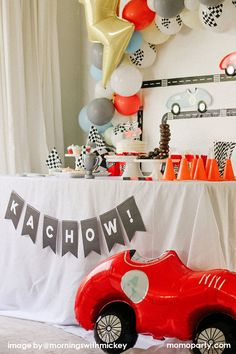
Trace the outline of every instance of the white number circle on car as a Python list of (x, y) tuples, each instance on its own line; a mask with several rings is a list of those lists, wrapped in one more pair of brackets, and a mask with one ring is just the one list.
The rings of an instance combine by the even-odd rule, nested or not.
[(189, 99), (189, 103), (192, 105), (195, 105), (197, 102), (197, 98), (195, 96), (191, 96)]
[(121, 283), (121, 287), (124, 292), (129, 299), (134, 303), (137, 304), (143, 301), (145, 298), (148, 292), (149, 288), (149, 281), (147, 276), (144, 272), (137, 270), (133, 270), (128, 272), (122, 277)]

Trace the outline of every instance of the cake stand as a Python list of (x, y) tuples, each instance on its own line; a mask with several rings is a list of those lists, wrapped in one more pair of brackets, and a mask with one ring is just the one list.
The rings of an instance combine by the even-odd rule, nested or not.
[(160, 172), (161, 164), (166, 162), (168, 160), (166, 159), (136, 159), (135, 162), (139, 163), (143, 163), (147, 162), (152, 163), (152, 172), (150, 176), (153, 180), (160, 180), (162, 177), (161, 170)]
[(122, 175), (122, 177), (143, 177), (142, 170), (141, 172), (140, 165), (140, 160), (137, 160), (137, 156), (124, 156), (110, 155), (105, 156), (107, 162), (113, 162), (113, 163), (117, 162), (121, 162), (125, 163), (125, 169)]

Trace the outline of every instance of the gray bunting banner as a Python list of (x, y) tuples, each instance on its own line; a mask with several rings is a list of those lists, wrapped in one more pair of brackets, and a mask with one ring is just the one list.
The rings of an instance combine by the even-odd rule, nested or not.
[(111, 250), (116, 243), (123, 245), (124, 245), (123, 232), (122, 233), (121, 223), (120, 223), (118, 214), (116, 209), (107, 212), (102, 215), (100, 215), (100, 219), (102, 224), (102, 227), (103, 231), (109, 251), (111, 251)]
[(36, 241), (36, 239), (38, 228), (40, 214), (41, 213), (29, 205), (27, 205), (22, 231), (21, 235), (24, 236), (29, 236), (33, 242), (34, 244)]
[(134, 197), (131, 197), (117, 207), (119, 214), (128, 237), (130, 242), (132, 240), (137, 230), (138, 231), (146, 231), (146, 228), (142, 219), (142, 217), (138, 208), (135, 200)]
[(56, 246), (57, 240), (58, 226), (59, 222), (58, 219), (53, 218), (48, 216), (44, 216), (43, 229), (43, 248), (50, 247), (55, 254), (56, 254)]
[(11, 194), (10, 198), (6, 212), (5, 217), (5, 219), (10, 220), (11, 220), (15, 228), (16, 229), (17, 229), (19, 222), (23, 209), (25, 202), (18, 194), (13, 191)]
[[(124, 228), (130, 242), (137, 231), (147, 231), (134, 197), (132, 196), (115, 208), (99, 216), (103, 232), (109, 252), (112, 250), (115, 244), (125, 245), (124, 236)], [(78, 259), (79, 233), (79, 226), (78, 221), (60, 221), (57, 219), (44, 214), (42, 231), (43, 239), (43, 248), (49, 247), (56, 255), (57, 251), (58, 235), (60, 230), (62, 242), (62, 256), (70, 253)], [(100, 224), (98, 218), (94, 217), (89, 219), (82, 220), (81, 225), (84, 254), (86, 258), (91, 252), (95, 252), (101, 256), (100, 233)], [(23, 225), (21, 235), (30, 237), (34, 244), (36, 241), (40, 217), (40, 212), (28, 204), (24, 216)], [(17, 229), (24, 208), (25, 202), (18, 194), (12, 191), (5, 214), (5, 219), (12, 221), (15, 229)], [(61, 223), (62, 227), (59, 230)]]
[(72, 254), (77, 258), (78, 258), (78, 223), (75, 221), (62, 221), (62, 256), (70, 252)]
[(81, 221), (81, 225), (82, 235), (84, 250), (84, 256), (86, 257), (93, 251), (101, 255), (100, 245), (99, 238), (99, 232), (97, 218), (92, 218), (85, 220)]

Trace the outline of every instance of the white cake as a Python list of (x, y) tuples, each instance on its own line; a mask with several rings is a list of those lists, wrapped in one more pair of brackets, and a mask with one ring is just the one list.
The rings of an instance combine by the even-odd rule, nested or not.
[(130, 154), (135, 153), (146, 153), (146, 143), (142, 141), (138, 140), (133, 140), (123, 139), (116, 144), (116, 152), (117, 154), (128, 153)]

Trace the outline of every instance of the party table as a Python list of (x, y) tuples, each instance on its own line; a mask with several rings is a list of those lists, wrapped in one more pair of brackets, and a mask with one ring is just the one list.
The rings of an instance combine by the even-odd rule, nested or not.
[[(135, 249), (143, 256), (156, 257), (166, 250), (174, 249), (188, 266), (197, 269), (208, 269), (216, 267), (225, 267), (236, 271), (236, 183), (184, 182), (165, 182), (125, 181), (114, 178), (98, 178), (94, 180), (76, 179), (65, 179), (53, 177), (19, 177), (1, 176), (0, 181), (0, 303), (0, 315), (5, 315), (63, 325), (75, 324), (73, 309), (76, 291), (84, 275), (102, 260), (111, 255), (128, 248)], [(115, 244), (110, 253), (101, 228), (99, 240), (101, 247), (101, 255), (92, 251), (85, 257), (81, 235), (81, 220), (99, 218), (100, 215), (113, 210), (130, 197), (134, 198), (147, 231), (138, 231), (130, 241), (123, 229), (125, 245)], [(62, 256), (60, 242), (58, 242), (55, 254), (50, 247), (42, 248), (43, 217), (46, 215), (59, 220), (78, 220), (79, 226), (78, 259), (71, 252)], [(24, 220), (25, 209), (29, 205), (40, 213), (37, 236), (34, 244), (29, 236), (21, 236)], [(12, 190), (26, 202), (16, 230), (11, 220), (4, 219)]]

